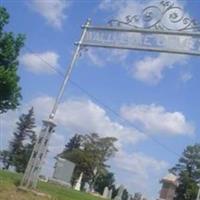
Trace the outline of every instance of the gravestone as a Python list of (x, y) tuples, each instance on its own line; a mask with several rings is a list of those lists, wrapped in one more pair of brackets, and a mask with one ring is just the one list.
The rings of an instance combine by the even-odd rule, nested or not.
[(128, 200), (132, 200), (132, 195), (129, 194), (128, 196)]
[(105, 187), (103, 193), (103, 198), (108, 198), (109, 192), (109, 191), (108, 187)]
[(124, 186), (123, 185), (119, 185), (121, 186), (119, 187), (117, 195), (114, 199), (115, 200), (122, 200), (122, 196), (124, 191)]
[(71, 186), (71, 177), (72, 177), (75, 166), (76, 165), (72, 162), (68, 160), (60, 158), (61, 157), (57, 157), (56, 160), (56, 162), (54, 168), (55, 168), (53, 173), (53, 177), (49, 179), (50, 181), (63, 185), (67, 186)]
[(112, 188), (109, 190), (108, 199), (112, 199), (112, 195), (113, 191)]
[(74, 189), (78, 191), (80, 191), (82, 179), (83, 177), (83, 173), (81, 173), (75, 185)]
[(132, 199), (137, 200), (142, 200), (142, 194), (140, 193), (135, 193), (134, 198)]
[(85, 183), (84, 190), (85, 188), (85, 192), (89, 193), (90, 191), (90, 187), (88, 183)]

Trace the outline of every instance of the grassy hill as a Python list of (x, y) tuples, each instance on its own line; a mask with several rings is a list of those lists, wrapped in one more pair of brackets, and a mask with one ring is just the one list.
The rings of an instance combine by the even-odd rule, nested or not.
[[(17, 185), (19, 185), (21, 177), (21, 175), (14, 173), (6, 171), (1, 171), (0, 169), (0, 200), (46, 200), (50, 198), (46, 197), (43, 197), (37, 196), (30, 192), (21, 191), (17, 189)], [(95, 197), (89, 194), (83, 192), (79, 192), (72, 189), (70, 189), (56, 185), (53, 184), (40, 182), (38, 185), (38, 191), (43, 192), (50, 195), (52, 200), (102, 200), (102, 198)]]

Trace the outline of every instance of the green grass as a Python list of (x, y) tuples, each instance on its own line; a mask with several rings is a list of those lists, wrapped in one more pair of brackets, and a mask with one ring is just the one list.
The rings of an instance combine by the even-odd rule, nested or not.
[[(17, 190), (17, 185), (19, 185), (21, 177), (21, 175), (19, 174), (14, 173), (6, 171), (1, 171), (0, 169), (0, 200), (45, 200), (49, 198), (45, 197), (41, 197), (37, 196), (30, 192), (24, 192)], [(37, 189), (38, 190), (47, 194), (51, 195), (53, 200), (102, 200), (102, 198), (95, 197), (89, 194), (83, 192), (79, 192), (72, 189), (67, 188), (56, 185), (53, 184), (40, 182)]]

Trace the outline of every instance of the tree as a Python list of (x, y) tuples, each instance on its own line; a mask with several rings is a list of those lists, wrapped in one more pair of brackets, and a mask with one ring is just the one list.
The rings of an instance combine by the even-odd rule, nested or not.
[(71, 151), (65, 151), (64, 154), (61, 154), (61, 157), (65, 159), (67, 159), (71, 161), (76, 164), (72, 178), (71, 182), (73, 186), (74, 185), (76, 180), (77, 180), (81, 172), (85, 173), (84, 174), (83, 178), (84, 182), (86, 182), (91, 178), (93, 174), (92, 170), (93, 165), (93, 161), (92, 158), (89, 153), (84, 151), (85, 150), (79, 149), (75, 149)]
[(20, 51), (24, 44), (24, 39), (25, 39), (24, 35), (20, 34), (19, 33), (16, 37), (12, 32), (6, 32), (4, 31), (4, 27), (9, 21), (9, 15), (5, 8), (0, 6), (0, 96), (0, 114), (5, 112), (10, 109), (15, 109), (19, 104), (21, 98), (21, 94), (20, 93), (21, 89), (19, 85), (19, 77), (17, 74), (18, 58)]
[(96, 191), (101, 194), (103, 194), (104, 189), (105, 187), (112, 188), (113, 185), (115, 181), (114, 174), (111, 172), (106, 171), (106, 173), (99, 175), (95, 181), (94, 186), (95, 191)]
[(129, 193), (128, 193), (127, 189), (124, 189), (122, 196), (122, 200), (128, 200)]
[(19, 121), (17, 123), (17, 128), (15, 132), (13, 134), (14, 136), (11, 142), (10, 143), (10, 162), (15, 168), (17, 172), (24, 172), (30, 156), (33, 149), (33, 147), (36, 141), (36, 135), (34, 130), (35, 126), (35, 122), (33, 106), (28, 112), (27, 114), (23, 114), (19, 117)]
[[(76, 165), (72, 179), (72, 185), (73, 185), (75, 181), (79, 176), (82, 171), (84, 175), (83, 178), (83, 183), (86, 182), (90, 183), (90, 185), (92, 185), (94, 181), (95, 176), (104, 172), (107, 166), (105, 163), (117, 150), (115, 146), (114, 145), (115, 140), (116, 142), (116, 138), (109, 137), (105, 137), (101, 138), (97, 134), (91, 133), (93, 134), (88, 134), (84, 136), (81, 136), (81, 140), (79, 148), (74, 148), (71, 150), (69, 150), (69, 146), (67, 144), (67, 150), (65, 149), (60, 155), (61, 157), (69, 160), (75, 163)], [(95, 169), (97, 169), (97, 174), (93, 174)]]
[(114, 144), (117, 140), (116, 138), (112, 137), (104, 137), (100, 138), (98, 134), (95, 133), (89, 134), (83, 136), (83, 145), (84, 149), (86, 152), (90, 152), (95, 164), (93, 169), (97, 168), (99, 172), (106, 167), (108, 167), (105, 163), (108, 159), (114, 155), (117, 150), (117, 149)]
[(71, 151), (75, 149), (80, 149), (82, 141), (82, 136), (78, 134), (75, 134), (65, 146), (64, 152), (67, 151)]
[(196, 199), (197, 195), (198, 189), (197, 183), (191, 178), (187, 172), (182, 172), (180, 175), (179, 181), (180, 183), (176, 191), (176, 196), (175, 200), (192, 200)]
[(114, 183), (110, 188), (111, 190), (112, 188), (112, 198), (110, 199), (114, 199), (117, 195), (119, 190), (119, 187), (118, 189)]
[(10, 156), (11, 156), (9, 151), (5, 150), (4, 150), (0, 152), (0, 161), (1, 161), (3, 165), (3, 169), (9, 170), (8, 169), (11, 163), (10, 162)]
[(200, 180), (200, 144), (196, 144), (192, 146), (188, 146), (184, 151), (183, 154), (179, 160), (179, 162), (175, 167), (171, 169), (171, 172), (175, 173), (179, 178), (179, 186), (177, 187), (175, 200), (194, 200), (197, 195), (198, 188), (197, 184)]
[(23, 150), (24, 158), (24, 162), (23, 162), (24, 164), (22, 172), (26, 171), (25, 170), (31, 155), (37, 139), (36, 133), (34, 131), (27, 137), (29, 137), (29, 141), (28, 143), (24, 145), (24, 152)]

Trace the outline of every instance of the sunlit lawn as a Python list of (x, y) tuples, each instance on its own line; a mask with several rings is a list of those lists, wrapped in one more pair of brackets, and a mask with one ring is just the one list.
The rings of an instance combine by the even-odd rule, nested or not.
[[(46, 200), (50, 198), (46, 197), (42, 197), (38, 196), (30, 192), (26, 192), (20, 191), (17, 188), (17, 184), (18, 186), (21, 178), (21, 175), (14, 173), (6, 171), (1, 171), (0, 169), (0, 200)], [(102, 199), (83, 192), (79, 192), (72, 189), (67, 188), (56, 185), (53, 184), (40, 182), (38, 186), (38, 190), (45, 193), (50, 195), (52, 198), (50, 199), (57, 200), (102, 200)]]

